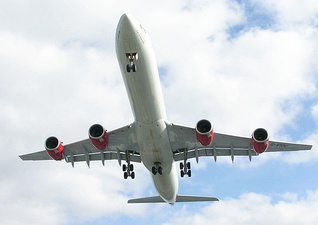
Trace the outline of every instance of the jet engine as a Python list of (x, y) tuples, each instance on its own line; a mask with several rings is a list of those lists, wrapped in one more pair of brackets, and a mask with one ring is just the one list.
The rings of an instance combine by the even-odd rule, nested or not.
[(269, 144), (269, 137), (268, 133), (265, 129), (261, 128), (259, 128), (255, 130), (252, 135), (252, 144), (255, 152), (257, 153), (261, 153), (265, 152), (268, 148)]
[(197, 123), (195, 131), (196, 133), (196, 137), (199, 142), (204, 146), (208, 146), (209, 145), (213, 142), (214, 136), (213, 128), (211, 123), (210, 122), (210, 121), (204, 119), (202, 120), (201, 120)]
[(52, 159), (57, 160), (62, 160), (64, 157), (64, 148), (63, 143), (56, 138), (57, 137), (52, 136), (48, 138), (47, 138), (45, 142), (45, 148), (48, 154)]
[(89, 130), (89, 137), (94, 147), (101, 151), (106, 149), (106, 148), (108, 144), (108, 134), (106, 130), (102, 126), (98, 124), (95, 124), (91, 126)]

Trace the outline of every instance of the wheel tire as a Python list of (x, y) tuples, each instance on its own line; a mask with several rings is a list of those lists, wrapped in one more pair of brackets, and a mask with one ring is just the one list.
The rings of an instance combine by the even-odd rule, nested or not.
[(128, 173), (126, 171), (124, 174), (124, 179), (127, 179), (128, 177)]
[(131, 163), (129, 167), (130, 171), (133, 171), (134, 169), (133, 163), (132, 165)]
[(122, 168), (123, 172), (126, 172), (127, 171), (127, 167), (126, 164), (123, 164)]
[(128, 73), (131, 71), (131, 66), (128, 64), (127, 63), (126, 69)]
[(135, 72), (137, 71), (137, 68), (135, 64), (134, 63), (131, 67), (132, 71)]
[(157, 174), (157, 169), (154, 167), (152, 167), (152, 174), (155, 175)]
[(181, 170), (181, 174), (180, 174), (183, 179), (184, 176), (184, 172), (185, 171)]
[(191, 169), (191, 163), (189, 162), (187, 162), (187, 169), (191, 170), (189, 169)]
[(131, 178), (134, 179), (135, 179), (135, 172), (132, 172), (131, 174)]
[(158, 172), (161, 176), (163, 171), (161, 166), (159, 166), (158, 168)]
[(188, 170), (188, 177), (191, 177), (191, 170)]
[(181, 161), (180, 163), (180, 170), (183, 170), (184, 169), (184, 165)]

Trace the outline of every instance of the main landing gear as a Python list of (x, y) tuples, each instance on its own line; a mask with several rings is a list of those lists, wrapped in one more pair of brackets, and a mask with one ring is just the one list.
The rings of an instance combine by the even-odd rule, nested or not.
[(187, 158), (188, 149), (184, 149), (183, 152), (184, 150), (184, 162), (180, 162), (180, 174), (183, 179), (184, 175), (188, 175), (188, 177), (191, 177), (191, 163), (189, 162), (187, 162), (188, 156)]
[(184, 162), (186, 163), (180, 162), (180, 173), (181, 177), (184, 177), (184, 175), (188, 175), (188, 177), (191, 177), (191, 163), (189, 162)]
[(124, 172), (124, 179), (128, 179), (126, 178), (131, 177), (133, 180), (135, 177), (135, 172), (133, 172), (134, 168), (133, 164), (124, 164), (123, 163), (122, 168)]
[(155, 164), (152, 168), (152, 171), (153, 175), (156, 175), (157, 173), (161, 175), (162, 175), (162, 171), (163, 173), (162, 169), (161, 164), (160, 162), (155, 162)]
[(134, 168), (133, 164), (130, 163), (130, 155), (128, 151), (126, 151), (126, 160), (127, 164), (123, 164), (122, 167), (122, 169), (124, 173), (124, 179), (128, 179), (126, 178), (131, 177), (133, 180), (135, 177), (135, 172), (133, 172)]
[(138, 59), (138, 55), (137, 52), (133, 52), (135, 53), (126, 53), (126, 57), (129, 62), (126, 67), (126, 69), (128, 73), (132, 71), (132, 72), (136, 72), (137, 71), (137, 67), (136, 64), (135, 64)]

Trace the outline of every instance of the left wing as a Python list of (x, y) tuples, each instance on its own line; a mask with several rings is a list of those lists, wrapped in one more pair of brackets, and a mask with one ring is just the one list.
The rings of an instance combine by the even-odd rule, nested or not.
[[(134, 131), (134, 124), (132, 124), (127, 126), (108, 132), (109, 138), (109, 143), (105, 151), (100, 151), (95, 148), (91, 143), (90, 139), (87, 139), (70, 144), (64, 146), (64, 159), (68, 162), (72, 163), (73, 167), (75, 162), (85, 161), (89, 167), (90, 161), (101, 160), (104, 166), (105, 160), (118, 160), (120, 165), (122, 160), (134, 162), (141, 162), (141, 159), (137, 145), (135, 132)], [(19, 156), (23, 160), (51, 160), (51, 157), (48, 155), (46, 150), (38, 152)]]
[[(234, 160), (234, 156), (249, 156), (250, 161), (252, 156), (259, 155), (253, 150), (251, 138), (241, 137), (217, 133), (214, 133), (214, 139), (211, 146), (204, 147), (197, 141), (194, 128), (178, 125), (173, 124), (169, 124), (168, 129), (170, 141), (174, 155), (174, 160), (179, 161), (186, 160), (191, 158), (195, 158), (198, 163), (199, 157), (206, 156), (210, 156), (214, 157), (215, 162), (218, 156), (231, 156), (232, 161)], [(266, 152), (292, 151), (305, 150), (310, 150), (312, 147), (312, 145), (308, 145), (270, 141), (270, 144)]]

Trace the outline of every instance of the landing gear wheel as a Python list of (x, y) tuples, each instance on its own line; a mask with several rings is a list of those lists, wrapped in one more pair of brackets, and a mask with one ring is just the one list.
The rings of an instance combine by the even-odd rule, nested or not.
[(131, 177), (133, 180), (135, 176), (135, 173), (133, 172), (134, 168), (133, 164), (130, 163), (129, 153), (127, 150), (126, 154), (127, 160), (126, 159), (127, 164), (123, 164), (122, 167), (123, 173), (124, 171), (124, 179), (128, 179), (126, 178)]
[(153, 168), (152, 166), (152, 171), (153, 175), (156, 175), (157, 173), (161, 175), (162, 175), (163, 171), (162, 166), (161, 168), (161, 163), (159, 162), (155, 162)]
[(186, 162), (180, 162), (180, 169), (181, 177), (184, 177), (184, 175), (188, 175), (188, 177), (191, 177), (191, 164), (192, 163), (188, 162), (184, 161)]
[(122, 168), (123, 172), (126, 172), (127, 171), (127, 167), (126, 164), (123, 164)]
[(153, 166), (152, 169), (152, 174), (155, 175), (157, 174), (157, 170), (156, 167)]
[(131, 71), (131, 67), (130, 64), (127, 64), (126, 69), (128, 73)]
[(127, 64), (126, 69), (129, 74), (131, 71), (136, 72), (137, 70), (136, 64), (135, 64), (138, 59), (138, 53), (136, 52), (126, 52), (126, 58), (129, 63)]
[(133, 164), (130, 164), (129, 169), (131, 172), (135, 169), (134, 168)]
[(131, 67), (132, 71), (135, 72), (137, 71), (137, 68), (135, 64), (134, 63)]
[(163, 172), (163, 171), (161, 166), (159, 166), (158, 168), (158, 172), (161, 176)]

